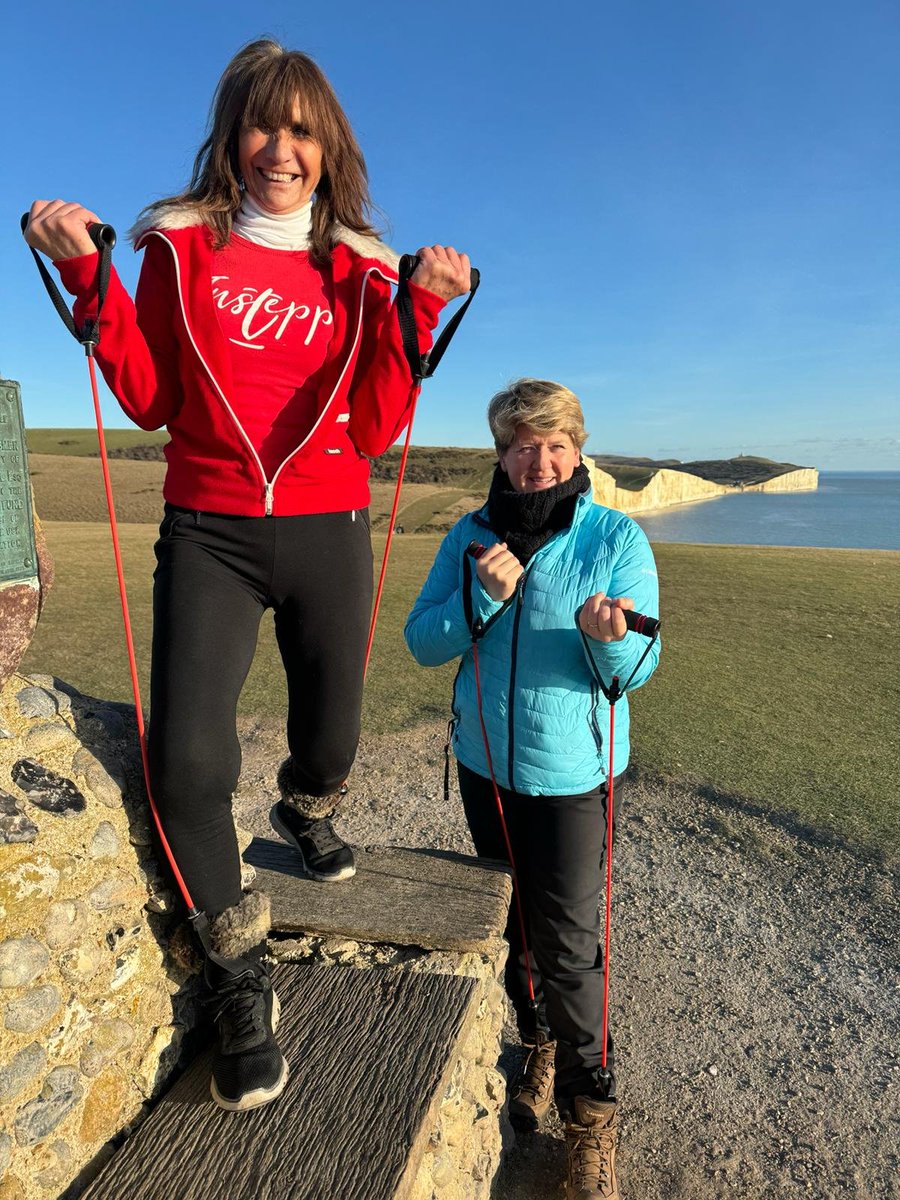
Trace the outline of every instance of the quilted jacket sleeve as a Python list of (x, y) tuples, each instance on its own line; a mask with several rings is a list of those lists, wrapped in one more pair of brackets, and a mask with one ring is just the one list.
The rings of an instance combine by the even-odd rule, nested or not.
[[(652, 550), (642, 529), (633, 520), (627, 520), (618, 525), (612, 576), (607, 594), (614, 597), (632, 597), (636, 611), (658, 618), (659, 614), (658, 576)], [(603, 643), (584, 637), (585, 652), (592, 667), (608, 686), (613, 676), (618, 675), (622, 684), (626, 682), (647, 648), (647, 638), (629, 631), (621, 642)], [(649, 679), (658, 664), (661, 646), (658, 636), (629, 685), (629, 690), (634, 690)]]
[[(466, 517), (456, 524), (443, 540), (429, 574), (406, 622), (404, 634), (408, 647), (418, 663), (424, 666), (438, 666), (464, 654), (470, 648), (472, 640), (465, 613), (461, 565), (470, 518)], [(473, 569), (471, 589), (473, 622), (479, 618), (485, 621), (503, 606), (486, 593)]]

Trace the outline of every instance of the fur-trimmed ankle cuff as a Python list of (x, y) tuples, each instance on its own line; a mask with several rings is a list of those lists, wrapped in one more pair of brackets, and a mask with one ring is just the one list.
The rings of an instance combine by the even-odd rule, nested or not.
[[(246, 892), (238, 904), (224, 911), (209, 921), (212, 949), (224, 958), (238, 958), (265, 941), (271, 928), (270, 904), (269, 897), (261, 891)], [(197, 939), (189, 922), (182, 922), (173, 932), (169, 940), (168, 949), (169, 956), (177, 966), (190, 973), (197, 973), (203, 968), (204, 958)]]
[(282, 763), (277, 776), (277, 785), (283, 802), (307, 820), (319, 820), (333, 816), (348, 790), (346, 783), (337, 792), (323, 796), (313, 796), (300, 791), (294, 779), (292, 760), (289, 758)]
[(271, 926), (270, 898), (261, 891), (246, 892), (239, 904), (225, 910), (210, 921), (210, 936), (213, 950), (224, 958), (237, 958), (266, 940)]

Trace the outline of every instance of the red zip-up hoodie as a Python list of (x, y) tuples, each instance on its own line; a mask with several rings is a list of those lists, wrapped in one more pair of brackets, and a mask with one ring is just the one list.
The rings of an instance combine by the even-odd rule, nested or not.
[[(332, 256), (333, 328), (326, 361), (318, 373), (317, 417), (305, 438), (269, 477), (228, 401), (232, 391), (230, 353), (216, 316), (212, 288), (212, 233), (192, 209), (183, 209), (135, 233), (135, 248), (145, 251), (134, 304), (113, 269), (102, 313), (96, 357), (106, 381), (127, 415), (144, 430), (167, 426), (165, 500), (182, 507), (244, 516), (291, 515), (351, 510), (369, 504), (369, 457), (379, 456), (398, 438), (408, 422), (412, 383), (389, 285), (397, 282), (397, 255), (378, 240), (338, 227)], [(75, 296), (74, 317), (79, 325), (97, 313), (97, 255), (57, 261), (63, 285)], [(425, 289), (410, 285), (421, 353), (427, 351), (444, 301)]]

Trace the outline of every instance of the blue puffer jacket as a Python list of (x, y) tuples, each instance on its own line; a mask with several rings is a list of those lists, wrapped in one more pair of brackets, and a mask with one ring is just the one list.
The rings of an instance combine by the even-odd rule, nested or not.
[[(647, 638), (630, 631), (622, 641), (604, 644), (582, 636), (576, 614), (587, 597), (601, 591), (614, 597), (631, 596), (638, 611), (658, 617), (658, 581), (653, 555), (643, 530), (629, 517), (594, 503), (588, 493), (579, 496), (572, 526), (554, 535), (530, 560), (513, 598), (504, 605), (489, 598), (471, 565), (464, 567), (465, 549), (472, 539), (489, 544), (497, 540), (487, 524), (486, 507), (462, 518), (447, 535), (405, 626), (405, 639), (418, 663), (434, 667), (462, 655), (454, 687), (454, 750), (459, 761), (482, 776), (489, 776), (478, 716), (471, 637), (463, 594), (468, 577), (473, 626), (485, 628), (478, 645), (484, 717), (497, 781), (502, 786), (530, 795), (567, 795), (589, 791), (607, 779), (609, 706), (597, 678), (608, 688), (615, 674), (625, 683), (647, 647)], [(614, 769), (618, 776), (629, 759), (629, 720), (627, 696), (616, 703)], [(630, 691), (646, 681), (657, 665), (660, 646), (656, 640), (628, 687)]]

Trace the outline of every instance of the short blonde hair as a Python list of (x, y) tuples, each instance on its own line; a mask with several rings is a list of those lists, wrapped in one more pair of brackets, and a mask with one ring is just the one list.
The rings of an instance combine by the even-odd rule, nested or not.
[(488, 408), (488, 420), (498, 454), (504, 453), (514, 441), (517, 428), (523, 425), (543, 435), (559, 430), (569, 435), (579, 451), (589, 436), (584, 426), (584, 414), (579, 400), (571, 390), (556, 382), (529, 378), (521, 378), (511, 382), (507, 388), (493, 395)]

